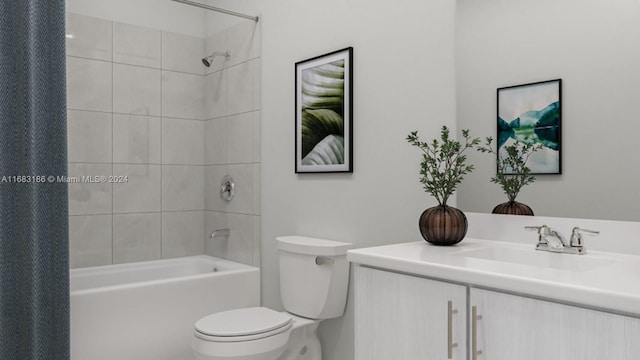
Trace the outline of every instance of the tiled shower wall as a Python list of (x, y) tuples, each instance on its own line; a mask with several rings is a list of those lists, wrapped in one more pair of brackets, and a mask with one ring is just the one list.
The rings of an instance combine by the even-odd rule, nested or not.
[[(232, 231), (229, 239), (214, 239), (205, 241), (205, 250), (207, 254), (249, 264), (260, 265), (260, 85), (260, 46), (258, 25), (251, 21), (244, 21), (207, 39), (206, 44), (207, 55), (224, 48), (230, 50), (231, 58), (225, 62), (222, 57), (217, 57), (205, 76), (207, 92), (213, 95), (212, 101), (207, 108), (207, 120), (205, 126), (205, 201), (207, 238), (214, 229), (228, 228)], [(229, 203), (219, 198), (220, 183), (225, 174), (232, 175), (236, 188), (236, 195)]]
[[(232, 58), (225, 66), (223, 58), (217, 58), (225, 68), (219, 78), (207, 73), (200, 60), (204, 56), (208, 40), (74, 14), (67, 14), (67, 68), (69, 176), (104, 176), (127, 177), (126, 182), (69, 183), (69, 194), (71, 267), (79, 267), (159, 259), (204, 253), (208, 214), (205, 205), (205, 174), (208, 168), (209, 148), (221, 137), (229, 144), (227, 133), (211, 134), (210, 120), (229, 115), (231, 109), (247, 107), (236, 103), (250, 102), (253, 118), (250, 131), (243, 134), (251, 139), (250, 148), (254, 151), (254, 128), (258, 129), (255, 135), (259, 140), (259, 110), (252, 104), (257, 80), (252, 67), (249, 74), (230, 72)], [(254, 251), (259, 251), (259, 238), (253, 239), (253, 223), (221, 222), (231, 227), (247, 225), (249, 229), (235, 230), (226, 242), (234, 242), (234, 236), (249, 232), (252, 236), (250, 244), (241, 235), (238, 243), (243, 243), (241, 260), (256, 258)], [(239, 173), (238, 192), (246, 195), (259, 193), (259, 170)], [(235, 91), (231, 100), (227, 97), (228, 90)], [(248, 58), (238, 65), (251, 63)], [(252, 59), (259, 65), (259, 55)]]

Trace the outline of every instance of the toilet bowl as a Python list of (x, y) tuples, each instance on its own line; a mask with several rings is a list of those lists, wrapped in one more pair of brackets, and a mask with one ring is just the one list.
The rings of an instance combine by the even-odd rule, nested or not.
[(196, 360), (321, 360), (321, 349), (316, 330), (320, 321), (302, 318), (285, 312), (277, 312), (269, 308), (257, 307), (232, 310), (210, 315), (200, 320), (196, 324), (192, 341), (193, 350)]
[(348, 243), (298, 236), (277, 237), (279, 251), (281, 296), (286, 312), (280, 312), (264, 307), (245, 308), (225, 311), (209, 315), (196, 322), (192, 342), (193, 354), (197, 360), (321, 360), (321, 348), (317, 333), (317, 328), (321, 320), (343, 316), (347, 296), (349, 264), (346, 260), (346, 252), (352, 245)]

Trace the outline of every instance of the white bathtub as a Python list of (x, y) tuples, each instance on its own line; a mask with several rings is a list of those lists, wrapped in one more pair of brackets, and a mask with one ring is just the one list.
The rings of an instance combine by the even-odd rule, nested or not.
[(72, 269), (70, 277), (71, 295), (71, 360), (191, 360), (190, 344), (195, 320), (214, 312), (237, 308), (259, 306), (260, 300), (260, 274), (258, 268), (202, 255), (190, 257), (78, 269)]

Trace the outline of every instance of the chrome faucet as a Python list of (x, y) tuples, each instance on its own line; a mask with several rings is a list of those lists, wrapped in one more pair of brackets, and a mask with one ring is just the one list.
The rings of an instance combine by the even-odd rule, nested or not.
[(564, 236), (558, 231), (545, 225), (540, 226), (525, 226), (525, 229), (532, 231), (537, 231), (539, 236), (537, 245), (536, 246), (536, 250), (541, 250), (555, 252), (564, 252), (564, 248), (569, 246)]
[(536, 246), (536, 250), (582, 255), (586, 253), (586, 251), (582, 237), (583, 234), (592, 235), (598, 235), (599, 231), (588, 230), (575, 227), (573, 229), (569, 244), (563, 235), (558, 231), (545, 225), (541, 226), (525, 226), (525, 229), (538, 232), (539, 238)]

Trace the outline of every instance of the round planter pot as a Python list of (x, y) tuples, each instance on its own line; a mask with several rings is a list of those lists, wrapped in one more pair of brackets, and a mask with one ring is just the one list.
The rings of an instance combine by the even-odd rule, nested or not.
[(529, 206), (525, 204), (514, 201), (510, 201), (498, 205), (493, 209), (492, 213), (495, 214), (521, 215), (529, 216), (533, 216), (534, 214), (533, 210)]
[(467, 218), (462, 211), (456, 208), (444, 205), (439, 205), (425, 210), (420, 217), (419, 222), (420, 231), (424, 239), (428, 242), (435, 245), (446, 246), (457, 244), (465, 237), (468, 226)]

